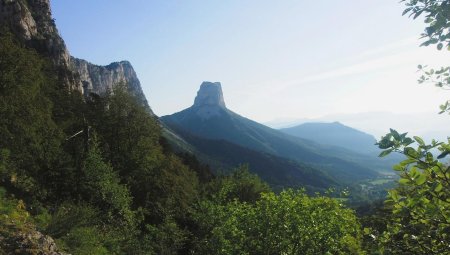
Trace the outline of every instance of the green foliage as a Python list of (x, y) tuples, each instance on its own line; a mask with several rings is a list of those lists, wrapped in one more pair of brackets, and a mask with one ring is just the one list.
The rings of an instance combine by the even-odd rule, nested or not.
[[(450, 166), (442, 161), (450, 152), (450, 139), (446, 142), (438, 142), (433, 139), (429, 145), (420, 137), (408, 137), (406, 133), (401, 134), (392, 129), (377, 143), (379, 148), (385, 150), (380, 154), (381, 158), (393, 152), (404, 154), (407, 158), (392, 168), (400, 174), (397, 188), (390, 190), (385, 204), (390, 209), (391, 213), (384, 221), (386, 228), (378, 228), (377, 230), (365, 229), (366, 234), (376, 241), (378, 247), (372, 249), (385, 254), (448, 254), (450, 243)], [(445, 45), (450, 51), (450, 2), (446, 0), (441, 1), (419, 0), (405, 0), (408, 6), (402, 14), (410, 13), (415, 18), (424, 13), (427, 26), (422, 37), (428, 39), (421, 46), (436, 44), (440, 51)], [(418, 67), (422, 74), (418, 83), (430, 82), (443, 89), (448, 89), (450, 84), (449, 73), (450, 67), (445, 67), (435, 70), (419, 65)], [(441, 108), (441, 114), (450, 110), (448, 101)], [(435, 151), (439, 151), (439, 156), (434, 155)]]
[(56, 238), (60, 238), (66, 235), (72, 228), (93, 226), (98, 224), (99, 220), (100, 214), (99, 210), (93, 207), (86, 204), (74, 204), (66, 202), (60, 205), (52, 215), (52, 219), (46, 229), (47, 233)]
[[(385, 231), (375, 231), (373, 236), (378, 242), (378, 250), (387, 254), (447, 254), (450, 246), (450, 181), (450, 166), (442, 161), (450, 152), (450, 139), (446, 142), (438, 142), (433, 139), (429, 145), (421, 138), (416, 136), (412, 138), (391, 129), (389, 133), (378, 142), (378, 147), (384, 150), (379, 156), (384, 156), (396, 151), (408, 157), (392, 168), (400, 173), (399, 186), (389, 192), (386, 204), (392, 209), (392, 214), (389, 218)], [(404, 14), (409, 13), (416, 18), (424, 13), (427, 26), (423, 37), (428, 39), (421, 46), (436, 44), (439, 51), (445, 46), (450, 50), (450, 1), (409, 0)], [(450, 82), (449, 76), (450, 67), (443, 67), (437, 70), (431, 69), (426, 70), (423, 65), (417, 66), (422, 73), (418, 83), (430, 82), (441, 88), (448, 89)], [(449, 102), (440, 107), (442, 113), (450, 111)], [(439, 151), (439, 156), (434, 155), (435, 151)]]
[(91, 227), (77, 227), (79, 228), (74, 228), (64, 237), (62, 242), (60, 242), (61, 246), (65, 248), (70, 250), (72, 254), (77, 255), (91, 254), (94, 255), (104, 255), (111, 254), (111, 252), (107, 250), (104, 246), (100, 237), (101, 233), (95, 228)]
[[(193, 154), (185, 153), (180, 153), (176, 155), (181, 158), (184, 165), (185, 164), (186, 165), (196, 173), (198, 178), (201, 183), (206, 183), (212, 180), (214, 176), (213, 175), (209, 166), (204, 164), (197, 159)], [(166, 139), (163, 139), (164, 142), (166, 142)], [(168, 143), (167, 146), (169, 146)]]
[(421, 46), (427, 46), (437, 44), (437, 49), (441, 50), (443, 47), (447, 47), (448, 50), (450, 50), (450, 32), (449, 28), (450, 20), (450, 1), (446, 0), (403, 0), (400, 2), (404, 2), (407, 7), (404, 11), (402, 15), (408, 14), (415, 19), (423, 14), (425, 18), (424, 21), (427, 25), (425, 31), (422, 35), (422, 38), (428, 38)]
[[(111, 236), (113, 232), (108, 225), (106, 225), (101, 222), (102, 216), (100, 211), (92, 206), (85, 204), (77, 204), (65, 203), (60, 205), (54, 214), (45, 231), (55, 239), (61, 248), (69, 251), (74, 254), (106, 254), (117, 253), (118, 251), (114, 249), (106, 249), (111, 242)], [(118, 243), (116, 239), (114, 243)]]
[[(450, 1), (446, 0), (441, 0), (437, 1), (431, 0), (401, 0), (406, 3), (407, 8), (404, 10), (403, 15), (409, 13), (414, 19), (425, 13), (425, 22), (427, 26), (425, 29), (425, 33), (422, 34), (422, 38), (428, 38), (421, 46), (427, 46), (437, 44), (437, 49), (440, 50), (445, 47), (450, 51)], [(450, 89), (450, 67), (441, 67), (437, 69), (426, 69), (426, 66), (418, 65), (418, 69), (422, 74), (418, 81), (420, 83), (432, 83), (439, 88)], [(440, 113), (448, 112), (450, 115), (450, 100), (440, 106)]]
[(196, 249), (197, 254), (361, 254), (360, 245), (360, 234), (359, 225), (355, 216), (351, 210), (345, 209), (334, 199), (323, 197), (310, 198), (301, 191), (286, 190), (277, 195), (273, 193), (264, 193), (258, 201), (254, 204), (234, 200), (224, 205), (209, 201), (204, 201), (201, 205), (200, 213), (198, 219), (200, 225), (204, 232), (204, 237), (198, 241)]
[[(423, 73), (422, 74), (418, 81), (420, 83), (418, 84), (427, 83), (431, 83), (435, 85), (435, 86), (443, 89), (448, 90), (450, 89), (450, 66), (448, 67), (442, 67), (436, 70), (434, 69), (425, 70), (426, 66), (418, 65), (418, 66), (419, 71)], [(440, 106), (440, 114), (447, 112), (450, 114), (450, 100)]]
[(122, 83), (116, 85), (100, 106), (100, 113), (98, 110), (99, 106), (95, 106), (97, 109), (90, 120), (99, 134), (100, 140), (103, 144), (104, 153), (117, 171), (123, 176), (127, 176), (134, 169), (139, 167), (147, 157), (151, 156), (151, 160), (158, 160), (161, 155), (161, 148), (159, 144), (159, 139), (161, 132), (159, 125), (154, 118), (128, 91), (126, 85)]
[(194, 172), (187, 167), (174, 155), (169, 152), (164, 153), (163, 148), (160, 144), (161, 130), (155, 118), (127, 91), (127, 87), (123, 84), (118, 84), (105, 99), (90, 103), (90, 107), (96, 114), (89, 119), (98, 133), (100, 144), (106, 159), (111, 162), (113, 169), (119, 173), (123, 182), (127, 184), (130, 189), (133, 200), (133, 204), (135, 208), (141, 207), (146, 223), (157, 224), (163, 222), (167, 215), (174, 216), (176, 220), (185, 218), (189, 212), (192, 204), (197, 197), (198, 181)]
[(7, 182), (7, 179), (11, 177), (10, 172), (9, 174), (10, 162), (9, 163), (10, 155), (10, 151), (7, 149), (1, 149), (0, 152), (0, 182), (3, 183)]
[(144, 240), (151, 249), (154, 254), (177, 254), (182, 249), (186, 242), (188, 238), (188, 232), (180, 228), (176, 222), (173, 219), (167, 218), (162, 223), (156, 226), (154, 225), (146, 225), (148, 234), (145, 236)]
[[(387, 252), (404, 252), (418, 254), (443, 254), (448, 251), (450, 244), (450, 167), (439, 160), (447, 156), (450, 152), (450, 140), (446, 143), (433, 141), (428, 145), (419, 137), (409, 138), (406, 134), (400, 134), (394, 130), (383, 137), (379, 143), (379, 147), (384, 150), (381, 156), (386, 155), (392, 152), (399, 152), (408, 158), (392, 168), (400, 173), (399, 187), (390, 191), (386, 202), (392, 206), (392, 220), (388, 225), (388, 230), (379, 238), (383, 246), (381, 249)], [(431, 151), (437, 149), (441, 152), (437, 159)], [(418, 147), (413, 147), (412, 143), (417, 143)]]
[(220, 178), (218, 178), (210, 183), (209, 186), (208, 192), (213, 195), (213, 199), (218, 202), (225, 203), (232, 201), (236, 199), (242, 202), (254, 203), (261, 198), (261, 193), (266, 193), (271, 191), (269, 185), (261, 180), (257, 175), (250, 173), (247, 165), (242, 165), (233, 170), (231, 174)]
[(22, 200), (18, 200), (7, 198), (6, 194), (6, 190), (2, 187), (0, 187), (0, 234), (3, 234), (4, 231), (8, 231), (9, 226), (19, 227), (20, 228), (25, 226), (25, 224), (30, 223), (30, 217), (29, 213), (25, 209), (25, 205)]
[(91, 145), (83, 166), (83, 176), (81, 179), (81, 190), (90, 202), (100, 208), (105, 212), (105, 218), (111, 222), (116, 221), (121, 222), (129, 227), (133, 224), (134, 219), (134, 215), (131, 209), (131, 205), (132, 199), (126, 186), (121, 184), (119, 178), (110, 165), (104, 162), (101, 156), (95, 140)]
[(52, 120), (52, 104), (48, 96), (48, 91), (53, 81), (45, 75), (48, 63), (34, 51), (23, 47), (14, 40), (12, 34), (5, 34), (0, 37), (0, 117), (0, 132), (1, 136), (0, 147), (4, 158), (6, 149), (9, 153), (7, 168), (3, 170), (1, 179), (4, 185), (13, 186), (22, 192), (45, 197), (47, 192), (43, 187), (42, 182), (50, 181), (46, 177), (50, 177), (52, 165), (60, 155), (60, 148), (61, 134)]

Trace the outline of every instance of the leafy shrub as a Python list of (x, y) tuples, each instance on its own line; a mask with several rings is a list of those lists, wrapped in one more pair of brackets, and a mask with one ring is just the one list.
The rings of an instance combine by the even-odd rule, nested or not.
[(200, 254), (361, 254), (361, 236), (359, 224), (352, 210), (346, 209), (336, 200), (325, 197), (309, 197), (302, 191), (286, 190), (277, 195), (273, 193), (263, 193), (261, 199), (252, 204), (235, 200), (225, 205), (215, 203), (211, 201), (204, 201), (201, 206), (198, 222), (202, 229), (204, 237), (198, 240), (196, 251)]

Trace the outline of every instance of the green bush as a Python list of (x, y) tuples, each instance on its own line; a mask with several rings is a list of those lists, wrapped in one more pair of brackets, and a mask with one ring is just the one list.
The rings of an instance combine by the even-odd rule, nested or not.
[(204, 237), (198, 240), (196, 250), (197, 254), (361, 254), (361, 239), (360, 226), (352, 210), (346, 209), (336, 200), (325, 197), (309, 197), (302, 191), (286, 190), (277, 195), (273, 193), (263, 193), (261, 199), (252, 204), (235, 200), (225, 205), (205, 200), (201, 205), (197, 220), (203, 231)]

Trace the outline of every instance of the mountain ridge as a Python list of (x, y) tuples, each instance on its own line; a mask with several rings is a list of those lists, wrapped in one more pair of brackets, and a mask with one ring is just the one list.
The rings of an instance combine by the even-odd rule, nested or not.
[[(370, 169), (352, 162), (343, 160), (337, 157), (321, 154), (322, 147), (314, 142), (285, 134), (277, 130), (268, 127), (239, 115), (226, 108), (221, 107), (219, 104), (208, 105), (207, 110), (201, 105), (194, 103), (191, 107), (171, 115), (160, 117), (161, 121), (174, 130), (183, 130), (206, 139), (215, 140), (224, 140), (250, 149), (301, 162), (310, 164), (327, 170), (330, 175), (343, 181), (347, 181), (374, 177), (378, 174)], [(201, 112), (214, 110), (214, 114), (205, 119)], [(201, 86), (198, 95), (203, 94), (204, 86)], [(212, 95), (210, 96), (218, 99), (221, 95)]]
[(113, 62), (105, 66), (96, 65), (91, 63), (88, 61), (71, 56), (70, 60), (70, 68), (78, 74), (83, 86), (83, 93), (86, 95), (90, 93), (94, 93), (102, 96), (113, 90), (113, 86), (122, 82), (126, 83), (129, 91), (138, 99), (140, 103), (150, 109), (150, 107), (143, 92), (139, 79), (130, 62), (125, 60), (123, 61)]
[(351, 127), (345, 125), (337, 121), (333, 122), (308, 122), (292, 127), (279, 129), (280, 131), (294, 136), (311, 140), (318, 143), (342, 147), (359, 153), (368, 154), (372, 154), (378, 152), (379, 150), (375, 145), (377, 139), (371, 135)]
[[(327, 174), (311, 165), (302, 164), (290, 159), (284, 158), (267, 153), (254, 150), (235, 144), (223, 139), (208, 139), (194, 135), (178, 127), (166, 127), (165, 130), (174, 134), (186, 145), (175, 144), (173, 138), (168, 140), (176, 151), (183, 152), (188, 151), (196, 155), (201, 161), (210, 166), (215, 170), (216, 174), (226, 174), (238, 165), (247, 164), (252, 172), (257, 174), (261, 178), (277, 190), (288, 187), (295, 188), (302, 187), (306, 187), (309, 192), (324, 190), (330, 187), (334, 187), (339, 186), (339, 183)], [(189, 148), (184, 147), (187, 145)]]
[[(0, 0), (0, 25), (8, 28), (16, 37), (19, 40), (29, 47), (34, 49), (39, 53), (47, 57), (59, 68), (58, 73), (59, 79), (71, 90), (76, 91), (86, 95), (93, 93), (103, 95), (119, 82), (124, 82), (128, 84), (128, 88), (139, 100), (144, 105), (151, 111), (136, 74), (132, 66), (128, 61), (123, 62), (114, 62), (106, 66), (95, 65), (85, 60), (79, 59), (72, 56), (58, 30), (52, 15), (50, 4), (50, 0)], [(84, 91), (86, 86), (88, 91)]]

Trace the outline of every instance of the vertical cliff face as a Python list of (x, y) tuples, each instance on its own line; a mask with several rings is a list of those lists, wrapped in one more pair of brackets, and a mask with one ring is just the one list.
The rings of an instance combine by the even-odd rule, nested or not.
[(82, 91), (81, 82), (77, 79), (75, 75), (68, 70), (70, 62), (70, 55), (64, 42), (60, 36), (51, 15), (50, 3), (49, 0), (0, 0), (0, 26), (9, 28), (16, 36), (20, 40), (28, 46), (34, 48), (41, 54), (50, 58), (61, 70), (60, 77), (67, 87), (73, 90), (77, 90)]
[(226, 108), (222, 90), (220, 82), (212, 82), (204, 81), (201, 85), (196, 97), (194, 101), (194, 107), (201, 107), (207, 105), (211, 106), (215, 106), (223, 108)]
[(201, 85), (193, 104), (192, 108), (200, 118), (205, 120), (215, 116), (219, 116), (222, 112), (227, 110), (226, 107), (223, 95), (221, 84), (220, 82), (214, 82), (204, 81)]
[(4, 25), (8, 26), (16, 35), (20, 39), (30, 46), (37, 49), (39, 52), (48, 56), (58, 65), (65, 66), (65, 67), (69, 66), (70, 56), (64, 41), (60, 36), (58, 32), (51, 16), (51, 12), (49, 0), (31, 0), (27, 1), (23, 0), (0, 0), (0, 22)]
[(143, 104), (148, 108), (148, 103), (142, 90), (140, 82), (131, 64), (127, 61), (115, 62), (105, 66), (94, 65), (85, 60), (71, 57), (70, 61), (72, 70), (79, 74), (79, 77), (83, 84), (83, 89), (85, 94), (92, 93), (103, 95), (109, 91), (111, 91), (114, 85), (122, 82), (127, 84), (129, 91)]
[(94, 93), (102, 95), (111, 90), (114, 85), (122, 82), (126, 83), (130, 90), (138, 99), (141, 103), (150, 109), (142, 90), (141, 85), (133, 68), (129, 62), (125, 61), (112, 63), (106, 66), (100, 66), (92, 64), (84, 60), (71, 57), (64, 41), (59, 34), (51, 14), (50, 0), (0, 0), (0, 27), (6, 27), (14, 33), (16, 37), (28, 46), (34, 48), (41, 54), (50, 58), (55, 65), (59, 67), (59, 75), (65, 86), (72, 90), (77, 90), (86, 95), (90, 93)]

